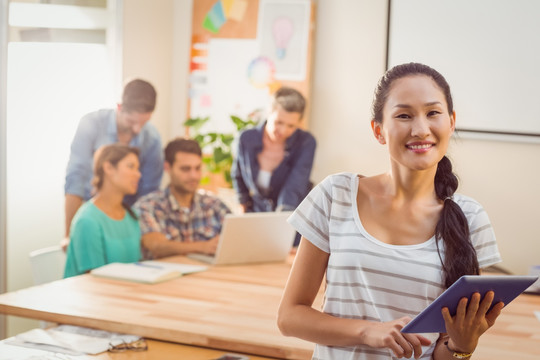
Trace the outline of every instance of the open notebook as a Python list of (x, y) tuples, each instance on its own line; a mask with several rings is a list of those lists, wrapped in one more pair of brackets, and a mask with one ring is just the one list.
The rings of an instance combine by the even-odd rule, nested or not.
[(286, 221), (292, 212), (259, 212), (261, 213), (228, 214), (225, 218), (220, 236), (217, 250), (215, 255), (208, 255), (196, 253), (189, 254), (188, 257), (215, 265), (243, 264), (250, 263), (275, 262), (285, 261), (292, 247), (296, 232), (292, 226)]
[(90, 273), (95, 276), (120, 280), (124, 280), (145, 283), (157, 283), (173, 279), (182, 276), (182, 275), (206, 270), (207, 266), (182, 264), (159, 261), (145, 261), (134, 263), (111, 263), (92, 270)]

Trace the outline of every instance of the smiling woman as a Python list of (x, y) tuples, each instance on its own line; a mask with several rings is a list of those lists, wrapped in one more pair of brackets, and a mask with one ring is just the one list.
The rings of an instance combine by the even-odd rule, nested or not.
[(129, 207), (123, 203), (124, 196), (136, 193), (138, 184), (141, 174), (139, 170), (138, 149), (119, 144), (114, 144), (99, 148), (96, 152), (94, 166), (94, 185), (97, 191), (91, 199), (80, 207), (75, 216), (70, 230), (70, 243), (67, 250), (67, 258), (64, 276), (68, 277), (85, 273), (100, 266), (114, 262), (135, 262), (141, 259), (140, 246), (140, 240), (141, 234), (137, 217)]
[[(409, 321), (462, 275), (479, 273), (479, 269), (500, 262), (500, 257), (489, 218), (481, 205), (471, 198), (454, 193), (458, 185), (450, 160), (446, 156), (447, 146), (456, 125), (449, 85), (441, 74), (426, 65), (411, 63), (393, 67), (382, 77), (375, 91), (372, 126), (374, 136), (380, 144), (388, 146), (391, 168), (387, 173), (366, 177), (351, 173), (342, 173), (329, 176), (311, 192), (288, 220), (303, 237), (278, 311), (278, 326), (285, 335), (295, 336), (317, 343), (314, 359), (342, 359), (381, 360), (414, 356), (439, 360), (470, 357), (483, 333), (494, 324), (503, 307), (500, 302), (489, 311), (493, 298), (493, 291), (482, 298), (476, 293), (468, 303), (461, 301), (456, 317), (450, 317), (447, 309), (443, 311), (447, 334), (405, 334), (400, 331)], [(325, 303), (322, 312), (311, 306), (326, 275)]]

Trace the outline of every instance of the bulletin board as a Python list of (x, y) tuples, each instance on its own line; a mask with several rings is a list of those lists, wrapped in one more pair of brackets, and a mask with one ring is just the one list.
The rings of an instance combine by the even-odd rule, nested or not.
[(234, 115), (244, 119), (254, 114), (265, 115), (269, 109), (272, 94), (281, 86), (293, 87), (301, 92), (308, 101), (303, 127), (307, 127), (309, 117), (311, 60), (313, 47), (315, 5), (312, 0), (198, 0), (193, 2), (192, 35), (190, 64), (188, 117), (210, 117), (205, 130), (209, 131), (232, 132), (236, 130), (229, 116)]

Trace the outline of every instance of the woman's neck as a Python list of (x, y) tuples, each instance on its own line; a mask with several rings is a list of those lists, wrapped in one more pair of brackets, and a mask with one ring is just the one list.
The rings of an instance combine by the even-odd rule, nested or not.
[(272, 172), (276, 169), (283, 160), (285, 156), (285, 142), (277, 141), (273, 141), (265, 132), (265, 136), (263, 136), (263, 148), (261, 152), (257, 155), (257, 159), (259, 164), (260, 170)]
[(97, 207), (110, 217), (116, 220), (120, 220), (124, 218), (125, 214), (125, 209), (122, 203), (123, 202), (124, 194), (109, 188), (104, 185), (97, 193), (93, 198), (93, 204)]
[(404, 201), (412, 201), (422, 199), (430, 200), (432, 199), (436, 199), (435, 186), (434, 182), (436, 171), (436, 167), (424, 170), (412, 170), (394, 166), (391, 171), (387, 174), (387, 179), (388, 193), (392, 195), (396, 200), (400, 199)]

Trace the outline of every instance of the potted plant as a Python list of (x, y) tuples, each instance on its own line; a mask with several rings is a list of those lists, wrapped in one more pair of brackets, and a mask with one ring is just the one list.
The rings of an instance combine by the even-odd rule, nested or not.
[(228, 187), (232, 187), (231, 168), (233, 161), (233, 154), (232, 145), (235, 138), (241, 130), (257, 125), (258, 121), (250, 115), (246, 121), (236, 116), (232, 115), (230, 117), (236, 128), (236, 132), (230, 133), (208, 132), (201, 132), (201, 128), (211, 119), (208, 117), (203, 117), (189, 118), (184, 122), (184, 126), (188, 128), (190, 132), (190, 136), (197, 141), (203, 150), (203, 161), (207, 172), (201, 181), (201, 185), (207, 185), (211, 183), (212, 174), (222, 174), (224, 181)]

